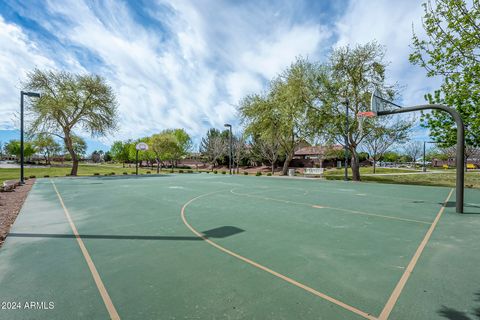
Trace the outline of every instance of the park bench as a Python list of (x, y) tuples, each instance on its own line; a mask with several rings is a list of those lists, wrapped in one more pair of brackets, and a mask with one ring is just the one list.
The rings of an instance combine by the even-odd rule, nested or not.
[(324, 172), (324, 168), (305, 168), (304, 171), (304, 176), (312, 176), (323, 177)]

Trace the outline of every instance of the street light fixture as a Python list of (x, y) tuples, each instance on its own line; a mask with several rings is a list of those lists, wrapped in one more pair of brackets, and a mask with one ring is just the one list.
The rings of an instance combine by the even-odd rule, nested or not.
[(229, 173), (231, 176), (232, 172), (233, 161), (232, 156), (233, 155), (232, 148), (232, 125), (230, 124), (224, 124), (225, 127), (229, 128)]
[(38, 93), (21, 91), (20, 112), (20, 163), (21, 167), (20, 174), (20, 183), (21, 185), (25, 184), (24, 179), (24, 96), (34, 97), (39, 98), (40, 94)]

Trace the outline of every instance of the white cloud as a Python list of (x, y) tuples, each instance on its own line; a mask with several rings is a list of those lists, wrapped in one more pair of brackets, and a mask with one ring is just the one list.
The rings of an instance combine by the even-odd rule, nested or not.
[(34, 42), (30, 41), (25, 33), (17, 25), (7, 23), (0, 15), (0, 97), (1, 101), (0, 106), (0, 128), (5, 129), (13, 129), (17, 126), (14, 120), (14, 114), (19, 112), (19, 108), (20, 82), (24, 77), (26, 73), (36, 67), (54, 67), (56, 63), (42, 54)]
[[(111, 0), (99, 2), (72, 1), (48, 2), (40, 12), (32, 13), (30, 18), (50, 33), (49, 38), (56, 42), (55, 50), (39, 44), (31, 35), (41, 30), (25, 30), (0, 18), (0, 129), (11, 128), (10, 114), (18, 108), (19, 81), (23, 79), (25, 72), (36, 66), (43, 68), (62, 68), (75, 72), (91, 72), (104, 76), (117, 94), (120, 113), (120, 131), (106, 140), (134, 138), (156, 132), (166, 128), (183, 127), (198, 140), (210, 126), (221, 128), (226, 121), (238, 127), (239, 123), (235, 105), (247, 94), (261, 91), (268, 81), (301, 55), (312, 60), (325, 60), (327, 53), (336, 37), (336, 45), (363, 43), (375, 39), (388, 48), (386, 60), (390, 61), (389, 79), (407, 87), (403, 93), (404, 104), (423, 102), (423, 94), (438, 86), (438, 80), (426, 79), (424, 70), (410, 65), (408, 58), (412, 22), (422, 31), (419, 24), (423, 12), (418, 0), (390, 1), (351, 0), (346, 7), (341, 6), (334, 12), (314, 12), (306, 19), (304, 10), (309, 10), (309, 5), (287, 1), (231, 3), (211, 0), (197, 1), (166, 1), (150, 2), (146, 13), (152, 21), (145, 23), (134, 16), (128, 4)], [(342, 10), (343, 14), (337, 21), (333, 21)]]
[[(12, 79), (12, 75), (19, 75), (37, 65), (42, 68), (66, 68), (70, 71), (86, 71), (103, 75), (117, 94), (120, 114), (120, 131), (106, 140), (133, 138), (159, 131), (166, 128), (183, 127), (198, 140), (210, 126), (221, 128), (226, 121), (238, 125), (238, 117), (235, 106), (245, 94), (261, 91), (267, 81), (283, 70), (299, 55), (315, 58), (331, 34), (319, 23), (296, 21), (281, 15), (279, 10), (271, 10), (271, 4), (247, 4), (240, 6), (215, 1), (197, 2), (176, 1), (152, 3), (148, 11), (149, 16), (158, 21), (158, 26), (149, 26), (134, 19), (129, 7), (124, 3), (113, 1), (95, 2), (63, 1), (59, 2), (48, 2), (44, 10), (31, 16), (60, 44), (56, 52), (36, 48), (35, 42), (27, 37), (20, 27), (11, 24), (4, 28), (5, 22), (1, 20), (1, 52), (2, 66), (17, 65), (1, 75), (0, 82), (14, 86), (23, 75)], [(81, 61), (74, 58), (71, 47), (86, 53)], [(0, 108), (2, 114), (8, 114), (12, 111), (1, 101)], [(0, 99), (8, 94), (0, 91)], [(8, 127), (2, 120), (0, 128)], [(276, 3), (277, 9), (282, 8), (282, 3)], [(20, 46), (13, 41), (21, 42)]]
[(423, 11), (421, 4), (418, 0), (391, 1), (386, 0), (352, 0), (348, 6), (345, 14), (336, 24), (338, 39), (336, 46), (356, 43), (362, 44), (376, 39), (380, 45), (385, 45), (387, 50), (386, 61), (391, 62), (387, 69), (390, 82), (398, 82), (401, 86), (405, 86), (402, 96), (402, 104), (409, 105), (424, 103), (424, 94), (439, 86), (439, 79), (426, 78), (426, 72), (419, 67), (411, 65), (407, 58), (412, 51), (410, 47), (412, 40), (412, 24), (418, 34), (424, 34), (421, 22)]

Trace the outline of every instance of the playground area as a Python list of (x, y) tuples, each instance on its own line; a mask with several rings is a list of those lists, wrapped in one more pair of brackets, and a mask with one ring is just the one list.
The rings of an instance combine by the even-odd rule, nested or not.
[(465, 214), (455, 214), (455, 193), (453, 188), (319, 180), (314, 179), (217, 175), (203, 173), (130, 176), (103, 176), (76, 178), (38, 178), (0, 252), (0, 319), (65, 319), (69, 318), (116, 319), (477, 319), (480, 308), (480, 232), (480, 189), (465, 189)]

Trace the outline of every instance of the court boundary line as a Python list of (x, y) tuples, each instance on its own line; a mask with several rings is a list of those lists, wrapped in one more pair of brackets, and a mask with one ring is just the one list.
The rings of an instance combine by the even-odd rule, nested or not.
[(95, 283), (109, 314), (112, 320), (119, 320), (120, 317), (111, 299), (92, 259), (80, 235), (62, 198), (53, 180), (50, 180), (57, 195), (68, 221), (73, 233), (91, 273)]
[(355, 210), (333, 207), (327, 205), (315, 204), (280, 199), (267, 197), (258, 196), (250, 194), (244, 194), (233, 191), (235, 188), (230, 190), (231, 193), (235, 195), (250, 197), (271, 201), (284, 202), (282, 203), (302, 205), (317, 208), (319, 206), (325, 209), (330, 209), (345, 212), (348, 214), (354, 214), (368, 216), (376, 217), (386, 219), (396, 220), (431, 225), (431, 222), (419, 220), (398, 217), (371, 213)]
[(197, 196), (191, 199), (182, 206), (181, 211), (181, 217), (183, 222), (188, 229), (198, 237), (212, 246), (221, 251), (250, 265), (266, 272), (291, 284), (323, 299), (343, 308), (364, 318), (373, 320), (377, 319), (371, 314), (363, 311), (325, 294), (297, 281), (271, 269), (243, 256), (232, 251), (207, 238), (188, 223), (185, 214), (185, 209), (193, 202), (201, 198), (217, 193), (224, 192), (222, 191), (216, 191)]
[(418, 261), (429, 240), (439, 221), (454, 190), (453, 187), (449, 193), (443, 204), (430, 227), (426, 233), (423, 239), (419, 245), (402, 276), (395, 287), (381, 312), (378, 318), (380, 320), (386, 320), (389, 316), (396, 304), (406, 284)]

